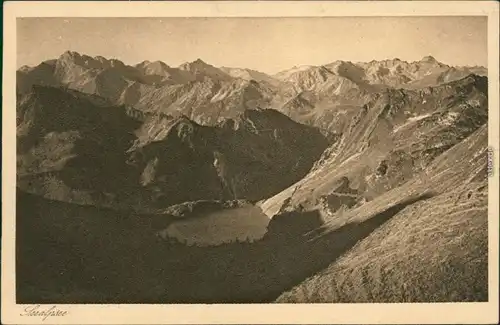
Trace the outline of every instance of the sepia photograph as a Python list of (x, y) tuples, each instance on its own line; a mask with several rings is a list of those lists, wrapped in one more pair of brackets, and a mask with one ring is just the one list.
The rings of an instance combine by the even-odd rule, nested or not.
[[(150, 12), (147, 16), (41, 15), (16, 16), (10, 31), (15, 42), (10, 70), (9, 104), (11, 132), (2, 142), (12, 141), (13, 150), (1, 156), (12, 161), (11, 182), (3, 181), (3, 206), (11, 204), (12, 227), (2, 228), (12, 234), (12, 299), (21, 320), (61, 322), (74, 305), (225, 305), (312, 306), (346, 304), (359, 308), (366, 304), (498, 303), (498, 288), (491, 288), (492, 280), (498, 281), (498, 268), (491, 265), (492, 244), (498, 248), (498, 233), (488, 212), (498, 211), (498, 173), (498, 127), (498, 111), (492, 117), (491, 94), (498, 103), (498, 47), (493, 53), (488, 27), (492, 22), (486, 14), (297, 16), (173, 15)], [(488, 7), (498, 18), (498, 5)], [(2, 269), (2, 287), (7, 276)], [(14, 200), (6, 200), (6, 190)]]

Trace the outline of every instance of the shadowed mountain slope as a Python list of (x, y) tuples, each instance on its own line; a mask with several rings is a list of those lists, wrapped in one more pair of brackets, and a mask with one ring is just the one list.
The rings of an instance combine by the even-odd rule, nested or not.
[(215, 127), (202, 126), (185, 117), (176, 117), (155, 113), (144, 113), (125, 106), (109, 106), (106, 101), (98, 102), (97, 97), (57, 88), (36, 86), (31, 93), (20, 97), (18, 103), (18, 179), (20, 187), (49, 198), (72, 202), (111, 205), (140, 208), (149, 205), (164, 207), (171, 204), (202, 199), (240, 199), (259, 200), (275, 193), (298, 180), (307, 173), (329, 143), (318, 130), (294, 122), (277, 111), (269, 110), (249, 110)]

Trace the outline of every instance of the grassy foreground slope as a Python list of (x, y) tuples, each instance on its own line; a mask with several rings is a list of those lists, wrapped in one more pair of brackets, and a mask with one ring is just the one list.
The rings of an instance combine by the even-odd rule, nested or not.
[(386, 222), (321, 272), (309, 278), (280, 296), (276, 301), (281, 303), (348, 302), (418, 302), (488, 301), (488, 244), (487, 221), (488, 183), (486, 177), (486, 160), (487, 126), (485, 125), (472, 135), (439, 157), (419, 176), (407, 183), (384, 194), (376, 199), (333, 219), (325, 226), (323, 236), (348, 223), (362, 222), (387, 213), (386, 206), (393, 206), (410, 197), (426, 193), (426, 199), (407, 205)]

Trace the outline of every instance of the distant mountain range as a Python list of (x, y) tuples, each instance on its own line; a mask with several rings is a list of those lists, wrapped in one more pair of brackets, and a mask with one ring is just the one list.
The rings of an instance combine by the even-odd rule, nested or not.
[[(23, 67), (17, 71), (17, 165), (18, 217), (20, 245), (18, 296), (22, 302), (66, 302), (386, 302), (487, 301), (487, 198), (488, 90), (487, 70), (483, 67), (452, 67), (429, 56), (413, 63), (397, 59), (359, 63), (337, 61), (320, 66), (300, 66), (271, 75), (250, 69), (212, 66), (200, 59), (174, 67), (160, 61), (127, 65), (118, 60), (89, 56), (70, 51), (34, 67)], [(180, 218), (198, 218), (245, 206), (258, 207), (270, 219), (266, 235), (253, 243), (230, 242), (208, 247), (192, 247), (168, 241), (166, 228)], [(37, 266), (37, 272), (28, 272), (33, 262), (45, 259), (51, 263)], [(73, 273), (83, 280), (72, 281)]]
[(17, 73), (18, 92), (23, 93), (28, 92), (33, 84), (65, 87), (103, 97), (115, 105), (128, 105), (142, 111), (167, 113), (175, 116), (184, 115), (197, 123), (213, 125), (225, 118), (232, 118), (248, 108), (272, 108), (285, 113), (298, 121), (328, 129), (333, 119), (326, 111), (337, 105), (362, 105), (369, 95), (387, 87), (412, 89), (433, 86), (460, 79), (470, 74), (487, 75), (484, 67), (452, 67), (437, 61), (429, 56), (419, 61), (410, 63), (399, 59), (358, 63), (338, 61), (320, 66), (307, 66), (295, 67), (272, 76), (253, 70), (222, 67), (217, 68), (199, 59), (174, 68), (161, 61), (151, 62), (145, 61), (131, 67), (118, 60), (84, 55), (68, 51), (55, 60), (46, 61), (35, 67), (23, 67)]

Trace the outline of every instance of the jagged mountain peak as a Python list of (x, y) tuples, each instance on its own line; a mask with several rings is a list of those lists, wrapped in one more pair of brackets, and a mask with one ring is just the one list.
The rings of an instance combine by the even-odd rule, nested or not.
[(302, 72), (306, 71), (310, 71), (313, 69), (318, 68), (318, 66), (310, 65), (296, 65), (289, 69), (284, 70), (277, 73), (273, 76), (279, 79), (283, 79), (288, 77), (293, 74)]
[(191, 62), (187, 62), (179, 66), (178, 69), (189, 72), (195, 76), (197, 80), (202, 80), (206, 77), (212, 78), (216, 80), (230, 80), (233, 78), (227, 74), (220, 69), (212, 65), (207, 63), (200, 59), (195, 59), (197, 60)]
[(169, 68), (171, 67), (164, 62), (159, 60), (153, 61), (145, 60), (135, 65), (135, 67), (144, 67), (148, 66), (155, 67)]
[(425, 56), (419, 61), (428, 62), (438, 62), (433, 56), (429, 55)]
[(180, 79), (184, 79), (179, 76), (179, 70), (171, 67), (162, 61), (156, 60), (158, 61), (144, 61), (134, 66), (135, 68), (145, 75), (150, 76), (157, 76), (168, 77), (173, 79), (182, 83)]
[(69, 50), (66, 51), (61, 54), (61, 57), (70, 58), (82, 57), (81, 56), (81, 54), (75, 51)]
[(333, 75), (332, 71), (327, 67), (323, 65), (318, 66), (303, 66), (295, 67), (291, 69), (283, 71), (273, 76), (277, 79), (283, 81), (289, 81), (295, 84), (300, 85), (305, 83), (309, 86), (313, 83), (324, 82), (329, 76)]
[(126, 66), (122, 61), (114, 58), (106, 58), (102, 56), (97, 56), (93, 57), (85, 54), (81, 54), (75, 51), (68, 50), (63, 53), (58, 59), (57, 61), (59, 65), (63, 64), (64, 65), (72, 64), (80, 66), (91, 69), (105, 69), (110, 68), (117, 67), (121, 68)]
[(85, 59), (91, 59), (95, 60), (93, 58), (85, 54), (80, 54), (79, 52), (75, 51), (68, 50), (64, 52), (59, 56), (58, 61), (71, 61), (78, 62)]
[(296, 65), (292, 67), (291, 70), (302, 71), (317, 67), (318, 66), (312, 65)]
[(165, 62), (158, 60), (157, 60), (153, 62), (150, 62), (150, 65), (157, 66), (166, 67), (164, 68), (169, 68), (169, 64), (168, 66)]
[(152, 63), (152, 62), (148, 60), (143, 60), (145, 61), (142, 61), (134, 65), (134, 67), (141, 67), (146, 66)]
[(186, 69), (199, 68), (208, 67), (212, 67), (216, 68), (214, 66), (206, 62), (199, 58), (196, 58), (198, 59), (192, 61), (186, 62), (180, 65), (179, 68)]
[(265, 82), (271, 85), (278, 86), (279, 81), (273, 77), (265, 73), (252, 69), (245, 68), (229, 67), (220, 67), (219, 69), (226, 73), (234, 78), (242, 79), (247, 80), (254, 80), (258, 82)]

